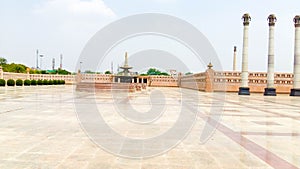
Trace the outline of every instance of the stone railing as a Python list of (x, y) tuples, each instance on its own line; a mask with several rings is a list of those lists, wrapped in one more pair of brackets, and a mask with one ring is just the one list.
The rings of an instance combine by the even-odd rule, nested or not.
[(170, 76), (158, 76), (150, 75), (152, 76), (148, 76), (148, 81), (149, 81), (148, 85), (152, 87), (178, 87), (178, 79), (174, 77)]
[(18, 79), (27, 80), (25, 79), (34, 80), (40, 80), (38, 79), (45, 80), (66, 80), (64, 81), (68, 84), (73, 84), (75, 82), (76, 76), (74, 75), (64, 75), (46, 74), (35, 74), (23, 73), (19, 73), (3, 72), (3, 79), (8, 80), (8, 79), (12, 79), (16, 80)]
[(179, 76), (179, 81), (178, 83), (180, 87), (192, 89), (203, 91), (205, 91), (206, 83), (206, 72), (202, 72), (204, 73), (200, 73), (188, 75), (180, 77)]
[[(241, 82), (241, 72), (233, 71), (213, 71), (212, 68), (210, 73), (208, 68), (207, 72), (199, 73), (195, 74), (181, 77), (180, 81), (181, 81), (180, 87), (186, 88), (190, 88), (202, 91), (206, 91), (210, 92), (215, 91), (238, 92)], [(255, 93), (256, 92), (260, 93), (264, 92), (264, 88), (266, 88), (267, 82), (267, 73), (263, 72), (250, 72), (248, 78), (250, 91)], [(293, 73), (275, 73), (275, 88), (277, 89), (277, 93), (289, 93), (292, 87), (293, 83)], [(197, 86), (193, 85), (195, 80), (197, 82)]]
[(86, 82), (101, 83), (112, 83), (113, 81), (113, 77), (112, 75), (102, 74), (79, 74), (80, 80), (82, 82)]

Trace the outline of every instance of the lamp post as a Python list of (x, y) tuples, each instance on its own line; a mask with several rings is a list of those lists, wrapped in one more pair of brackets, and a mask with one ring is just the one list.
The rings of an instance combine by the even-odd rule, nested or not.
[(40, 68), (42, 71), (42, 58), (45, 56), (43, 55), (39, 55), (40, 59)]
[(81, 72), (82, 64), (84, 62), (80, 62), (79, 72)]
[(37, 49), (36, 52), (36, 69), (39, 69), (38, 62), (39, 55), (39, 51)]

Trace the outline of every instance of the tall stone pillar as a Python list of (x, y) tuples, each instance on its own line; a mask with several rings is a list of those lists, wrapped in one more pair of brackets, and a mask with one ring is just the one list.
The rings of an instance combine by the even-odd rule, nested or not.
[(251, 20), (251, 18), (249, 14), (247, 13), (242, 16), (244, 28), (243, 33), (243, 44), (242, 61), (242, 71), (241, 78), (242, 80), (241, 85), (239, 89), (239, 95), (250, 95), (250, 93), (248, 85), (248, 36), (249, 24)]
[(298, 15), (294, 17), (295, 29), (295, 36), (294, 53), (294, 78), (293, 89), (291, 89), (290, 97), (291, 96), (300, 96), (300, 15)]
[(274, 33), (275, 23), (277, 20), (276, 16), (274, 14), (270, 14), (268, 18), (269, 30), (269, 38), (268, 55), (268, 64), (267, 81), (267, 88), (265, 88), (264, 96), (276, 96), (276, 90), (274, 86)]
[(237, 66), (236, 62), (237, 58), (237, 48), (238, 47), (234, 46), (234, 50), (233, 63), (233, 71), (237, 71)]

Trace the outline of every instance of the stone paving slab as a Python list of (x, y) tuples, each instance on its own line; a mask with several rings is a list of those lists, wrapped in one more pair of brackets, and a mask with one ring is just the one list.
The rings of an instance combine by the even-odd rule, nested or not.
[[(84, 131), (78, 118), (74, 104), (74, 95), (73, 86), (64, 86), (0, 87), (0, 168), (8, 169), (15, 168), (84, 168), (148, 169), (167, 168), (177, 169), (218, 168), (230, 169), (237, 168), (300, 168), (300, 98), (286, 95), (279, 95), (275, 97), (265, 97), (260, 94), (253, 94), (249, 96), (239, 96), (235, 93), (208, 93), (198, 92), (198, 109), (196, 121), (192, 129), (185, 139), (172, 149), (160, 155), (143, 159), (130, 159), (117, 156), (106, 151), (93, 142)], [(133, 124), (121, 117), (114, 109), (114, 100), (109, 92), (97, 92), (95, 97), (81, 95), (86, 98), (87, 103), (96, 97), (97, 108), (101, 110), (101, 114), (107, 123), (117, 132), (127, 137), (146, 138), (158, 135), (170, 129), (179, 116), (181, 103), (181, 90), (177, 88), (148, 88), (147, 91), (138, 92), (130, 94), (129, 101), (135, 109), (146, 112), (152, 107), (148, 105), (150, 91), (159, 90), (166, 96), (164, 114), (150, 125), (141, 125)], [(222, 117), (214, 133), (207, 142), (201, 143), (200, 136), (207, 119), (212, 126), (214, 121), (211, 110), (212, 106), (221, 107), (224, 112), (219, 112)], [(190, 104), (197, 99), (192, 97), (184, 100)]]

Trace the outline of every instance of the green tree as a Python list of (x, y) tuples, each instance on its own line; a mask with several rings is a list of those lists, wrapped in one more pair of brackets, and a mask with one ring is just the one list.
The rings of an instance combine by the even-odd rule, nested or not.
[(18, 64), (15, 66), (15, 72), (18, 73), (24, 73), (26, 69), (26, 67)]
[(194, 74), (190, 72), (186, 72), (188, 73), (185, 73), (185, 75), (189, 75)]
[(151, 69), (148, 69), (147, 74), (150, 75), (158, 75), (162, 73), (157, 69), (153, 68), (149, 68)]
[(63, 69), (59, 69), (58, 68), (57, 73), (61, 75), (67, 75), (72, 73), (68, 71)]
[(41, 74), (48, 74), (46, 70), (41, 70)]
[(0, 65), (2, 65), (7, 64), (7, 60), (5, 58), (1, 57), (0, 58)]
[(12, 64), (7, 64), (3, 65), (3, 71), (7, 72), (22, 73), (26, 73), (26, 66), (21, 64), (20, 64), (10, 63)]
[(165, 72), (162, 72), (158, 75), (169, 76), (169, 74)]
[(160, 70), (154, 68), (150, 68), (149, 70), (148, 68), (147, 75), (160, 75), (169, 76), (169, 74), (165, 72), (161, 72)]
[(83, 73), (90, 74), (94, 74), (96, 73), (91, 71), (91, 70), (87, 70)]
[(30, 69), (29, 73), (32, 74), (41, 74), (41, 71), (40, 70), (36, 70)]
[(113, 74), (109, 71), (105, 71), (105, 74)]

